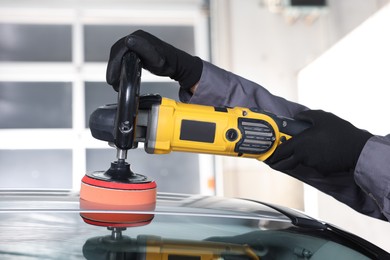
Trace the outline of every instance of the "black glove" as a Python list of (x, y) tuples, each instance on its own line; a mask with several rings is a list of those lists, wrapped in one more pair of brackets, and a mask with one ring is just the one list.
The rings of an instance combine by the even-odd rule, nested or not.
[(324, 175), (342, 171), (353, 171), (362, 150), (367, 141), (372, 135), (368, 132), (358, 129), (350, 123), (330, 113), (319, 110), (308, 110), (298, 114), (294, 119), (310, 122), (313, 126), (282, 144), (278, 147), (274, 153), (266, 162), (273, 168), (282, 172), (288, 170), (294, 169), (296, 166), (301, 165), (312, 168)]
[(118, 90), (122, 59), (123, 55), (129, 51), (133, 51), (138, 55), (142, 62), (143, 68), (148, 70), (152, 73), (159, 76), (167, 76), (174, 80), (178, 81), (181, 87), (188, 90), (198, 82), (201, 76), (203, 65), (202, 60), (198, 57), (192, 56), (185, 52), (174, 47), (152, 35), (142, 30), (139, 30), (131, 34), (118, 40), (111, 48), (109, 60), (106, 75), (106, 79), (108, 84), (112, 85), (115, 90)]
[(354, 172), (357, 161), (363, 148), (367, 141), (372, 135), (368, 132), (358, 129), (350, 123), (332, 114), (319, 110), (309, 110), (298, 114), (294, 119), (310, 122), (313, 126), (280, 145), (276, 150), (272, 156), (265, 161), (271, 168), (285, 173), (310, 185), (344, 203), (359, 212), (366, 215), (380, 219), (386, 220), (373, 199), (356, 184), (354, 177)]

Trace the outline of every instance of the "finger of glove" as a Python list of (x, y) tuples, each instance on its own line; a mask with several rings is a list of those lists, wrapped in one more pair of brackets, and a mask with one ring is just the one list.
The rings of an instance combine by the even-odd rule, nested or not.
[(299, 163), (299, 160), (296, 159), (296, 156), (293, 154), (288, 157), (269, 164), (268, 165), (273, 169), (283, 172), (290, 170), (295, 169)]
[[(308, 133), (312, 132), (311, 128), (305, 130), (301, 133), (293, 137), (287, 141), (278, 146), (270, 158), (268, 158), (265, 162), (273, 168), (279, 170), (287, 170), (295, 168), (297, 164), (301, 163), (302, 158), (300, 158), (300, 149), (304, 148), (305, 139)], [(299, 113), (294, 118), (297, 120), (308, 122), (313, 124), (312, 114), (311, 110), (307, 110)]]
[(295, 115), (294, 118), (295, 120), (304, 121), (312, 124), (313, 126), (318, 120), (316, 119), (322, 119), (317, 117), (324, 115), (322, 114), (327, 113), (321, 110), (305, 110)]
[(297, 141), (293, 138), (291, 138), (278, 146), (270, 158), (267, 159), (267, 163), (270, 164), (275, 164), (290, 157), (294, 154), (296, 149), (295, 149)]
[(111, 47), (109, 59), (106, 72), (106, 82), (110, 85), (117, 91), (119, 86), (119, 81), (121, 70), (122, 58), (124, 55), (128, 50), (125, 44), (125, 38), (127, 37), (124, 37), (119, 40)]
[(141, 30), (138, 30), (129, 36), (127, 42), (128, 48), (138, 53), (143, 61), (144, 68), (147, 69), (154, 74), (161, 76), (167, 76), (179, 82), (181, 87), (185, 89), (189, 89), (195, 85), (199, 80), (201, 76), (203, 67), (203, 63), (201, 59), (193, 56), (165, 42), (153, 35)]
[(171, 76), (169, 75), (164, 75), (163, 71), (166, 58), (163, 54), (169, 51), (167, 48), (168, 44), (164, 42), (156, 37), (148, 33), (141, 30), (138, 30), (126, 38), (126, 45), (128, 49), (136, 53), (140, 58), (143, 64), (143, 67), (156, 74), (162, 76)]

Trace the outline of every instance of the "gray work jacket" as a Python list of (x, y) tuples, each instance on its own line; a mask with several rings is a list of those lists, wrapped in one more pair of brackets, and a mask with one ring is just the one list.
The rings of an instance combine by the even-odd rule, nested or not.
[[(360, 213), (384, 220), (390, 220), (390, 134), (385, 137), (379, 136), (372, 137), (366, 144), (360, 156), (354, 172), (338, 173), (342, 177), (335, 183), (329, 182), (328, 184), (324, 178), (312, 177), (316, 175), (313, 170), (302, 167), (295, 171), (287, 172), (286, 173), (311, 185), (351, 207)], [(238, 106), (250, 108), (254, 107), (271, 112), (277, 115), (288, 117), (294, 117), (297, 113), (309, 109), (304, 106), (274, 95), (261, 86), (255, 83), (224, 70), (204, 61), (202, 75), (196, 91), (193, 95), (186, 91), (181, 89), (179, 94), (181, 101), (190, 103), (224, 107), (234, 107)]]

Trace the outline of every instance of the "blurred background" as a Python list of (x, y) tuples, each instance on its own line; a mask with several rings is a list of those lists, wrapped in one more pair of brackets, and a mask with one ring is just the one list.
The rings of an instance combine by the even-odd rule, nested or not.
[[(88, 129), (88, 117), (97, 106), (116, 102), (116, 93), (105, 82), (105, 71), (111, 45), (120, 38), (138, 29), (144, 29), (179, 48), (262, 85), (275, 94), (311, 107), (330, 111), (373, 133), (383, 135), (390, 133), (389, 111), (390, 61), (390, 11), (389, 0), (167, 0), (0, 0), (0, 189), (79, 189), (82, 176), (88, 171), (105, 170), (115, 157), (115, 150), (92, 138)], [(390, 247), (386, 234), (390, 231), (390, 224), (363, 216), (331, 198), (285, 175), (274, 171), (259, 161), (215, 156), (180, 153), (165, 155), (147, 155), (142, 148), (129, 152), (129, 161), (134, 171), (154, 178), (159, 186), (159, 191), (206, 194), (254, 199), (286, 206), (301, 210), (312, 216), (328, 221), (363, 237), (389, 251)], [(168, 79), (157, 77), (143, 70), (141, 93), (156, 93), (178, 100), (178, 84)]]

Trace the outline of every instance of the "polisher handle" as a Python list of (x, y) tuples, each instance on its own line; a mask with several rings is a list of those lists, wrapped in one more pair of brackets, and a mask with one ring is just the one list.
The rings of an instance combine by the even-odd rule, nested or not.
[(136, 148), (137, 144), (135, 141), (135, 134), (138, 109), (142, 65), (140, 60), (136, 54), (132, 52), (127, 52), (122, 59), (122, 64), (118, 94), (118, 104), (115, 122), (115, 144), (118, 149), (125, 150)]

